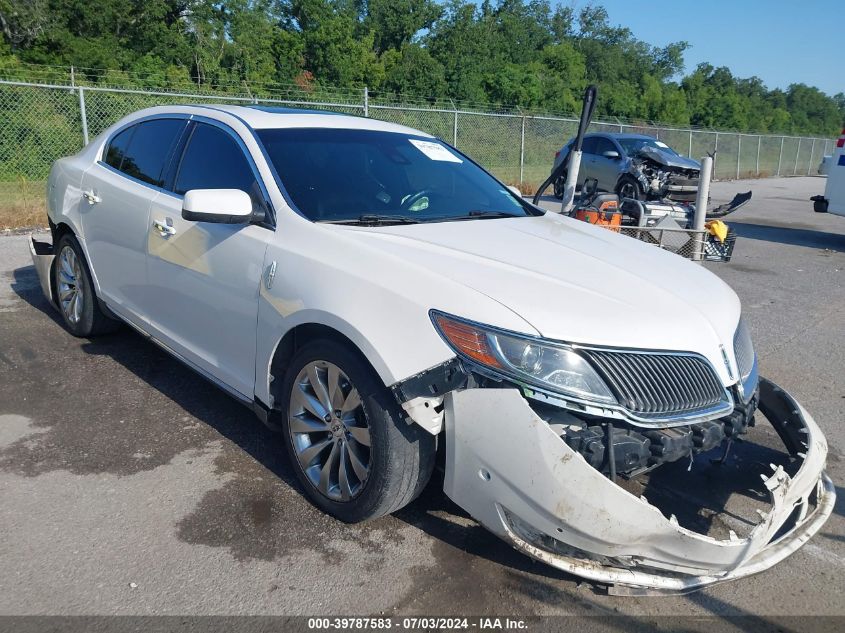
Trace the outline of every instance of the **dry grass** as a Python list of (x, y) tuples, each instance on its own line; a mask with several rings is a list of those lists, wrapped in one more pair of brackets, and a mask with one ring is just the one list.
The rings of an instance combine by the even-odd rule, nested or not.
[(25, 228), (39, 228), (47, 226), (45, 181), (30, 181), (22, 179), (14, 182), (0, 182), (0, 231), (13, 230)]

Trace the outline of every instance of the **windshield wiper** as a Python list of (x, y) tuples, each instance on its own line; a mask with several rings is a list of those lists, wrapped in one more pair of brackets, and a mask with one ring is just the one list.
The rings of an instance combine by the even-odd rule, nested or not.
[(471, 210), (465, 215), (442, 218), (438, 218), (438, 221), (457, 221), (479, 219), (514, 218), (515, 217), (525, 217), (525, 216), (503, 211), (485, 210)]
[(335, 220), (317, 220), (318, 223), (353, 225), (376, 226), (381, 226), (395, 224), (415, 224), (420, 223), (420, 220), (413, 217), (376, 214), (363, 214), (356, 218), (351, 218)]

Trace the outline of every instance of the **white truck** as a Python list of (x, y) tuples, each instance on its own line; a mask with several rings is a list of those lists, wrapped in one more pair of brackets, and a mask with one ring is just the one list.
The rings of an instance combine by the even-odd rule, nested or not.
[(834, 151), (827, 161), (827, 178), (824, 194), (811, 197), (814, 204), (814, 211), (821, 213), (830, 213), (845, 216), (845, 127), (836, 143)]

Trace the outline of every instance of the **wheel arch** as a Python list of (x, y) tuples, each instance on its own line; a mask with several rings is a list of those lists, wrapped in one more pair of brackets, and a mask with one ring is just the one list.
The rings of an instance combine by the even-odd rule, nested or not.
[(302, 322), (288, 329), (275, 345), (270, 361), (266, 378), (268, 385), (268, 392), (272, 397), (275, 405), (279, 400), (278, 388), (282, 381), (281, 379), (296, 351), (311, 341), (320, 340), (331, 340), (344, 345), (359, 355), (388, 387), (394, 381), (383, 359), (371, 348), (369, 354), (351, 337), (355, 336), (358, 340), (366, 340), (352, 332), (351, 336), (336, 327), (312, 320)]

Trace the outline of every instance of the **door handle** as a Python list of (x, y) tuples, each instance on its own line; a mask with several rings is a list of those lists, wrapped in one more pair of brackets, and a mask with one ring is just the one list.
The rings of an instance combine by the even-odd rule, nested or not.
[(171, 221), (168, 217), (165, 221), (155, 220), (153, 222), (153, 226), (159, 233), (163, 237), (174, 235), (176, 233), (176, 229), (171, 225)]
[(85, 200), (91, 205), (101, 202), (101, 198), (92, 190), (87, 190), (89, 191), (84, 191), (82, 195)]

